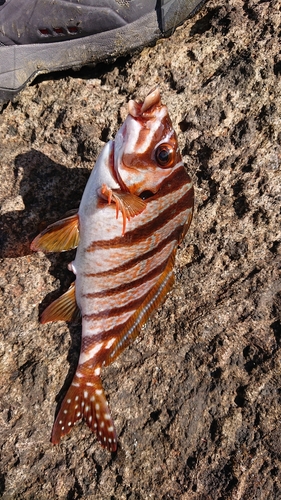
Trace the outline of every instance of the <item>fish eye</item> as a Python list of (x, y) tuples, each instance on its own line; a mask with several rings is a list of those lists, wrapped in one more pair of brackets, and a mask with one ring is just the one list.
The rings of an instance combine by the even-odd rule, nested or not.
[(170, 144), (161, 143), (156, 149), (155, 154), (156, 162), (162, 167), (167, 168), (171, 167), (174, 161), (174, 157), (175, 157), (174, 151)]
[(144, 200), (148, 199), (153, 196), (153, 192), (149, 191), (150, 190), (146, 190), (142, 192), (139, 196), (142, 200)]

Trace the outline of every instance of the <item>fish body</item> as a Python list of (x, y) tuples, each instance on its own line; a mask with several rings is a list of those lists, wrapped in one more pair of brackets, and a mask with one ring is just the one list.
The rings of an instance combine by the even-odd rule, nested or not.
[(32, 250), (63, 251), (77, 246), (76, 257), (69, 267), (76, 276), (75, 284), (61, 297), (47, 307), (40, 321), (70, 320), (79, 308), (82, 318), (82, 337), (80, 357), (75, 375), (61, 406), (54, 424), (51, 441), (55, 444), (82, 418), (96, 435), (100, 443), (110, 451), (115, 451), (117, 447), (117, 435), (101, 382), (101, 370), (103, 365), (109, 365), (135, 338), (153, 310), (161, 303), (174, 282), (174, 265), (175, 253), (191, 222), (194, 196), (192, 182), (182, 163), (176, 136), (166, 107), (161, 102), (159, 92), (157, 88), (147, 96), (143, 102), (129, 101), (128, 116), (116, 135), (115, 140), (107, 143), (101, 153), (91, 174), (82, 197), (78, 213), (50, 226), (31, 243)]

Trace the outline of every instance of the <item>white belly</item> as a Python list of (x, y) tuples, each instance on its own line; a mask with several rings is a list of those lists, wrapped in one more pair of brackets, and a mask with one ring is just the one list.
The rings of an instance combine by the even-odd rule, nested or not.
[(85, 274), (99, 272), (100, 262), (92, 258), (91, 253), (86, 251), (95, 241), (110, 239), (115, 236), (120, 236), (122, 229), (122, 218), (116, 219), (114, 205), (110, 205), (106, 204), (102, 207), (98, 206), (100, 202), (100, 195), (97, 193), (103, 184), (112, 189), (120, 189), (119, 185), (112, 175), (112, 169), (109, 163), (112, 157), (113, 141), (106, 144), (98, 158), (87, 184), (79, 208), (79, 225), (80, 239), (75, 258), (72, 264), (76, 275), (76, 301), (83, 314), (85, 313), (84, 308), (83, 294), (87, 293), (85, 279)]

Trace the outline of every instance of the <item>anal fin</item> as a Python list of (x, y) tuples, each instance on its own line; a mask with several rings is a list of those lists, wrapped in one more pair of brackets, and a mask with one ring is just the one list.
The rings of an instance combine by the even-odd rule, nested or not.
[(50, 225), (35, 238), (32, 242), (30, 246), (31, 250), (36, 251), (40, 250), (46, 252), (60, 252), (65, 251), (76, 248), (79, 243), (79, 218), (77, 212), (75, 214), (54, 223)]
[(53, 321), (67, 321), (67, 322), (75, 320), (80, 316), (80, 312), (76, 302), (75, 293), (75, 281), (64, 294), (50, 304), (44, 311), (41, 316), (40, 321), (43, 324)]

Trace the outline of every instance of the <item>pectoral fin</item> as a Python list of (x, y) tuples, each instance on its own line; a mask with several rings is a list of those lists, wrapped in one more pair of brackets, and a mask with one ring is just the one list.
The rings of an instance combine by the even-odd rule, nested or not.
[(116, 218), (118, 218), (119, 210), (121, 211), (123, 218), (123, 227), (122, 234), (124, 235), (126, 227), (126, 220), (129, 220), (133, 217), (143, 212), (146, 207), (146, 202), (137, 196), (131, 193), (127, 192), (116, 191), (109, 188), (104, 184), (100, 191), (101, 196), (107, 199), (109, 204), (114, 202), (116, 205)]
[(39, 321), (43, 324), (53, 321), (72, 321), (78, 319), (80, 312), (76, 302), (75, 293), (75, 283), (72, 283), (68, 290), (61, 296), (49, 305), (44, 311)]
[(76, 248), (79, 242), (79, 218), (77, 213), (69, 217), (63, 219), (49, 226), (35, 238), (32, 242), (30, 246), (31, 250), (36, 251), (40, 250), (46, 252), (60, 252), (65, 251)]

